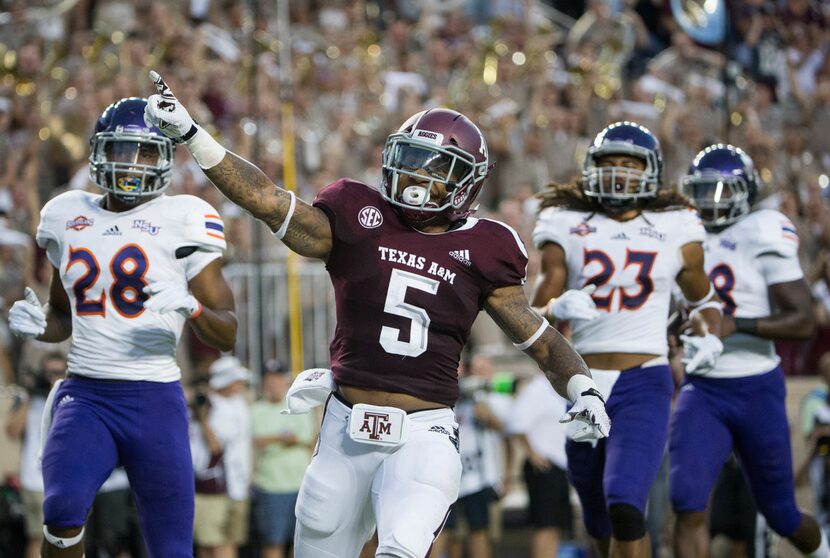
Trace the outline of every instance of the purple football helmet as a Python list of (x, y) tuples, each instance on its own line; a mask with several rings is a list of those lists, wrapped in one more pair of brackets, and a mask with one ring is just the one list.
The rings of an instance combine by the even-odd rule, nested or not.
[(411, 117), (394, 133), (387, 138), (382, 157), (383, 180), (380, 193), (406, 221), (422, 223), (441, 215), (451, 223), (463, 219), (475, 210), (473, 204), (491, 167), (486, 142), (479, 128), (464, 115), (450, 109), (436, 108), (420, 112)]
[(89, 158), (90, 178), (101, 188), (126, 204), (135, 204), (141, 199), (159, 195), (169, 186), (172, 174), (173, 154), (172, 141), (156, 128), (146, 126), (143, 117), (147, 99), (131, 97), (122, 99), (108, 106), (97, 120), (93, 134), (90, 139), (91, 154)]
[[(602, 203), (614, 207), (625, 208), (633, 206), (638, 200), (652, 198), (656, 196), (661, 183), (663, 163), (659, 141), (647, 128), (633, 122), (623, 121), (609, 125), (598, 134), (588, 150), (583, 167), (583, 190), (586, 196), (597, 199)], [(645, 164), (645, 170), (616, 166), (598, 166), (598, 159), (608, 155), (627, 155), (643, 160)]]
[(681, 191), (690, 198), (698, 209), (705, 227), (709, 230), (720, 230), (734, 223), (749, 212), (757, 197), (760, 180), (750, 157), (742, 149), (726, 144), (714, 144), (699, 152), (691, 164), (686, 175), (681, 179)]

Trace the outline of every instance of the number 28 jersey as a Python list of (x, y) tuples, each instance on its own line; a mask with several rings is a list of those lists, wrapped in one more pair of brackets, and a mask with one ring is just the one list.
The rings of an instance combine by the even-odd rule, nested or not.
[(560, 245), (565, 253), (568, 277), (566, 289), (580, 289), (589, 283), (598, 286), (592, 297), (602, 315), (594, 320), (575, 320), (571, 322), (574, 347), (581, 354), (610, 353), (638, 353), (665, 356), (668, 351), (666, 331), (672, 288), (682, 267), (681, 248), (688, 243), (704, 241), (705, 231), (696, 212), (688, 209), (654, 212), (646, 211), (634, 219), (620, 223), (601, 213), (592, 214), (550, 207), (542, 210), (533, 234), (533, 242), (540, 250), (548, 241)]
[(513, 229), (496, 220), (469, 218), (460, 227), (444, 233), (424, 234), (406, 225), (377, 190), (359, 182), (340, 180), (323, 189), (313, 203), (329, 217), (333, 242), (327, 265), (335, 294), (337, 326), (330, 348), (332, 370), (337, 384), (412, 395), (425, 400), (453, 406), (458, 398), (457, 369), (461, 351), (469, 335), (472, 324), (488, 296), (496, 288), (524, 284), (528, 258), (523, 243)]
[(58, 272), (72, 309), (72, 341), (68, 359), (68, 372), (93, 378), (169, 382), (181, 378), (174, 354), (186, 318), (176, 312), (162, 314), (145, 310), (144, 303), (148, 297), (142, 290), (146, 285), (158, 281), (176, 281), (184, 286), (213, 260), (219, 257), (226, 246), (222, 222), (217, 213), (209, 204), (193, 196), (160, 196), (125, 212), (116, 213), (101, 208), (103, 196), (80, 191), (71, 191), (53, 198), (42, 208), (36, 239)]

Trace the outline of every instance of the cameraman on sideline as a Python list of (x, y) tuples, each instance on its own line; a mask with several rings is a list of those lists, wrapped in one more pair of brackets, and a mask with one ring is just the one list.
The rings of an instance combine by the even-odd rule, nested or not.
[(491, 515), (494, 505), (507, 490), (508, 482), (509, 447), (503, 434), (503, 425), (512, 404), (512, 381), (503, 386), (495, 381), (492, 360), (484, 355), (476, 355), (471, 362), (469, 373), (465, 373), (463, 364), (459, 365), (460, 397), (455, 408), (459, 429), (453, 436), (458, 441), (462, 464), (459, 497), (449, 513), (444, 532), (435, 543), (435, 555), (440, 558), (446, 548), (449, 558), (460, 558), (465, 555), (459, 522), (460, 516), (464, 518), (467, 527), (468, 555), (478, 558), (492, 558)]
[(66, 374), (66, 356), (60, 352), (50, 352), (43, 355), (38, 368), (23, 378), (25, 394), (16, 397), (6, 423), (6, 432), (10, 439), (21, 440), (20, 479), (22, 500), (24, 508), (26, 543), (25, 558), (38, 558), (40, 554), (43, 521), (42, 508), (44, 497), (44, 489), (39, 456), (41, 445), (41, 419), (44, 412), (47, 396), (53, 385)]

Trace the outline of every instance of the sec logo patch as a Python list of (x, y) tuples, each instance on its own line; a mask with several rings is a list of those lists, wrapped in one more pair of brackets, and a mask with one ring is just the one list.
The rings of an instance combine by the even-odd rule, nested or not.
[(381, 225), (383, 221), (383, 217), (379, 209), (373, 206), (367, 206), (360, 210), (358, 217), (360, 224), (365, 228), (370, 229), (375, 228)]

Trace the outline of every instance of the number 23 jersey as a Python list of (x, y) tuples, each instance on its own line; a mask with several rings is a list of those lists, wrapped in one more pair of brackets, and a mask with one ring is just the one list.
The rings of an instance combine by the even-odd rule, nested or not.
[(144, 303), (148, 296), (141, 291), (148, 284), (159, 281), (178, 281), (184, 286), (213, 260), (219, 257), (226, 246), (222, 221), (211, 205), (193, 196), (160, 196), (124, 212), (111, 212), (100, 207), (104, 196), (80, 191), (70, 191), (50, 200), (42, 209), (36, 239), (58, 272), (72, 309), (72, 340), (68, 361), (68, 372), (95, 378), (168, 382), (181, 378), (174, 354), (186, 318), (177, 312), (161, 314), (144, 309)]
[(551, 207), (541, 210), (533, 235), (534, 244), (540, 249), (548, 242), (559, 244), (565, 252), (567, 271), (567, 289), (580, 289), (589, 283), (598, 286), (592, 296), (601, 315), (593, 320), (572, 320), (574, 348), (581, 354), (610, 353), (638, 353), (665, 356), (668, 351), (666, 331), (672, 288), (683, 265), (680, 248), (689, 243), (705, 240), (705, 231), (696, 212), (689, 209), (656, 212), (646, 211), (633, 219), (623, 222), (616, 221), (601, 213), (594, 214)]
[(453, 406), (458, 396), (457, 369), (461, 350), (466, 342), (473, 322), (488, 297), (495, 288), (524, 284), (528, 257), (523, 244), (513, 229), (497, 221), (469, 218), (455, 230), (436, 234), (423, 234), (406, 225), (377, 190), (359, 182), (341, 180), (323, 188), (314, 202), (329, 218), (333, 241), (327, 264), (335, 295), (337, 318), (336, 331), (330, 347), (332, 372), (338, 384), (412, 395), (425, 400)]

